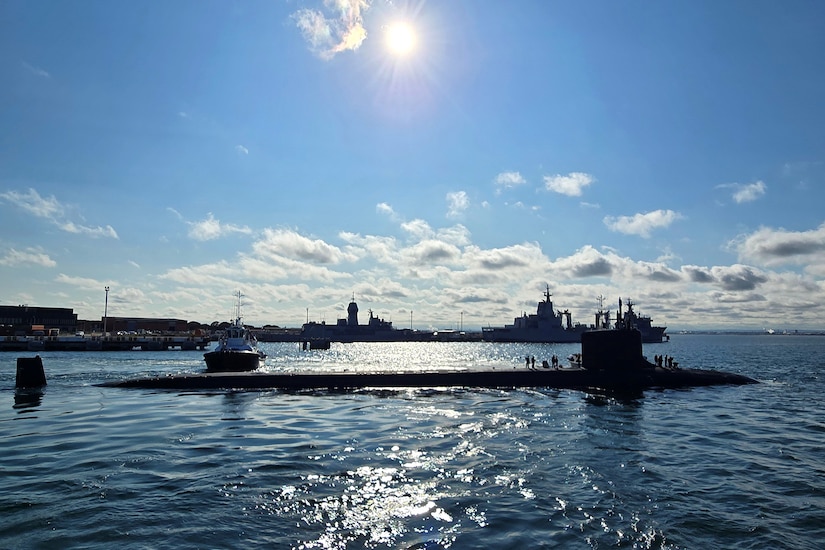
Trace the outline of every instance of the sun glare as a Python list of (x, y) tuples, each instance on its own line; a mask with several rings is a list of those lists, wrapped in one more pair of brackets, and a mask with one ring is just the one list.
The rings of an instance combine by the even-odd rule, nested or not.
[(398, 22), (387, 27), (385, 31), (385, 38), (387, 46), (391, 53), (400, 56), (404, 56), (408, 55), (415, 49), (416, 43), (416, 36), (414, 30), (409, 24), (402, 22)]

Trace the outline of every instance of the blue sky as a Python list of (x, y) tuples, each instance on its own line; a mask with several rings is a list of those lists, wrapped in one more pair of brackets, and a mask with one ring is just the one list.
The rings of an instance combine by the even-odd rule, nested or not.
[[(364, 323), (369, 309), (397, 326), (469, 329), (504, 324), (523, 311), (532, 312), (548, 284), (557, 307), (571, 310), (576, 321), (591, 322), (599, 294), (615, 305), (620, 295), (670, 329), (713, 328), (825, 329), (825, 5), (818, 1), (520, 2), (255, 1), (81, 2), (5, 0), (0, 12), (0, 303), (74, 308), (81, 318), (101, 318), (107, 284), (110, 315), (175, 317), (206, 322), (231, 318), (234, 291), (243, 291), (246, 322), (298, 326), (308, 319), (335, 322), (354, 294)], [(415, 40), (409, 52), (392, 47), (397, 22), (406, 22)]]

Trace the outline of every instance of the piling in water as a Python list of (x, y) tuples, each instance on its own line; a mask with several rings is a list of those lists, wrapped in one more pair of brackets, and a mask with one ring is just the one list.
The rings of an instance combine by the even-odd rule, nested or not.
[(33, 388), (45, 386), (47, 384), (43, 365), (41, 357), (38, 355), (32, 358), (26, 357), (21, 357), (17, 358), (16, 388)]

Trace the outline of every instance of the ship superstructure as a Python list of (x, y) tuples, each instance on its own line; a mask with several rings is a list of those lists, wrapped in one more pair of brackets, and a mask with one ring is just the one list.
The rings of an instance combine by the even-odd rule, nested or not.
[[(595, 324), (588, 325), (572, 322), (572, 316), (569, 310), (560, 311), (555, 309), (551, 297), (549, 286), (547, 284), (543, 301), (538, 302), (536, 314), (523, 313), (521, 317), (515, 317), (513, 324), (500, 327), (482, 327), (482, 339), (491, 342), (558, 343), (580, 342), (582, 333), (597, 330), (608, 330), (613, 328), (609, 311), (603, 310), (604, 296), (598, 296), (599, 308), (595, 314)], [(644, 343), (662, 342), (665, 334), (666, 327), (653, 326), (651, 317), (636, 314), (633, 310), (633, 302), (627, 299), (627, 311), (623, 311), (623, 305), (620, 297), (619, 302), (619, 310), (616, 314), (617, 324), (623, 323), (640, 331)]]
[(556, 311), (552, 301), (549, 286), (547, 284), (543, 301), (538, 302), (536, 314), (523, 313), (520, 317), (515, 318), (513, 324), (497, 327), (482, 327), (482, 339), (491, 342), (516, 342), (551, 343), (580, 342), (582, 333), (590, 329), (586, 325), (572, 324), (572, 316), (569, 310)]

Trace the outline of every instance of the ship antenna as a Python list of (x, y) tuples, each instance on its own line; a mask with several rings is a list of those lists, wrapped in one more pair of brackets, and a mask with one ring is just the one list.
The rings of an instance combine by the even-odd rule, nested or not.
[(236, 319), (239, 323), (240, 322), (241, 316), (241, 300), (243, 296), (243, 295), (239, 289), (237, 292), (237, 296), (238, 300), (236, 306)]

